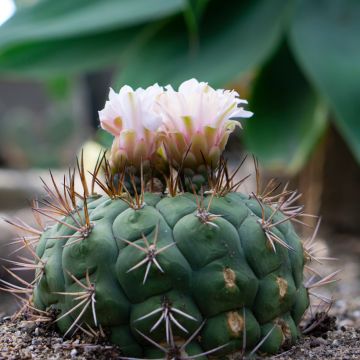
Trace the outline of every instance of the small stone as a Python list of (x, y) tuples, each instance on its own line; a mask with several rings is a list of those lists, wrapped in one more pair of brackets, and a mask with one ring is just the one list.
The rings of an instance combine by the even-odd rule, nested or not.
[(39, 329), (37, 326), (34, 331), (34, 335), (37, 336), (39, 336)]
[(351, 319), (345, 319), (339, 322), (339, 326), (340, 328), (343, 327), (351, 327), (355, 324), (354, 323)]
[(61, 350), (61, 345), (59, 344), (54, 344), (53, 347), (55, 353), (57, 353), (61, 351), (62, 349)]
[(34, 338), (33, 340), (32, 338), (31, 344), (34, 345), (39, 345), (40, 343), (40, 341), (39, 340)]
[(312, 338), (310, 341), (310, 347), (312, 348), (317, 347), (321, 345), (317, 338)]
[(332, 343), (333, 348), (334, 347), (338, 347), (340, 344), (339, 340), (335, 339)]
[(61, 344), (63, 342), (63, 338), (59, 337), (58, 338), (54, 338), (53, 341), (54, 344)]
[(343, 300), (337, 300), (335, 304), (336, 308), (338, 308), (341, 312), (345, 312), (345, 311), (347, 307), (347, 305), (345, 301)]
[(78, 353), (76, 349), (72, 349), (70, 353), (71, 358), (76, 358), (77, 357), (77, 353)]
[(310, 347), (317, 347), (322, 345), (326, 345), (327, 343), (328, 342), (324, 339), (320, 337), (312, 337), (310, 340)]

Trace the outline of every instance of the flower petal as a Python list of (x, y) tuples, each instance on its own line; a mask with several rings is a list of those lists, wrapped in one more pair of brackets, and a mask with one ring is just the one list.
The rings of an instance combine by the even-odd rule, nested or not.
[[(163, 123), (162, 130), (169, 135), (164, 139), (166, 148), (170, 150), (169, 156), (176, 158), (178, 162), (179, 155), (185, 151), (183, 143), (192, 144), (189, 156), (192, 154), (196, 161), (203, 162), (199, 154), (203, 154), (205, 158), (219, 159), (221, 153), (224, 149), (228, 139), (229, 135), (237, 126), (241, 127), (241, 123), (229, 119), (236, 118), (247, 118), (253, 115), (252, 113), (243, 109), (239, 104), (247, 104), (246, 100), (240, 99), (238, 94), (235, 90), (214, 89), (205, 82), (200, 82), (195, 79), (190, 79), (182, 83), (176, 91), (169, 85), (161, 96), (157, 100), (158, 107), (163, 119)], [(183, 142), (179, 141), (179, 136), (183, 136)], [(174, 142), (174, 137), (169, 134), (177, 134)], [(214, 154), (210, 156), (210, 151)]]

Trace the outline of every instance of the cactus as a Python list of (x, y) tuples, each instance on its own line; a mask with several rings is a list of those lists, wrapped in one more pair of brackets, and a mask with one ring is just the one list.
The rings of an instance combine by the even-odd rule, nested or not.
[[(276, 194), (278, 186), (273, 180), (261, 192), (257, 172), (257, 191), (248, 195), (236, 191), (245, 179), (235, 181), (237, 170), (231, 176), (224, 158), (217, 159), (216, 168), (205, 159), (202, 165), (210, 175), (199, 187), (193, 185), (191, 180), (185, 183), (181, 164), (174, 165), (170, 160), (161, 180), (168, 185), (166, 192), (153, 190), (149, 184), (159, 179), (144, 174), (142, 157), (128, 166), (137, 166), (138, 177), (128, 171), (126, 162), (115, 168), (103, 154), (99, 159), (92, 174), (91, 185), (87, 182), (82, 157), (77, 166), (82, 191), (75, 188), (75, 171), (69, 171), (69, 178), (60, 185), (52, 178), (52, 186), (44, 185), (49, 197), (33, 207), (40, 230), (30, 227), (21, 222), (12, 224), (31, 234), (22, 240), (22, 245), (31, 251), (35, 263), (9, 260), (19, 269), (36, 269), (35, 281), (22, 287), (5, 282), (4, 289), (17, 295), (26, 294), (23, 310), (31, 320), (53, 321), (64, 335), (69, 336), (80, 330), (91, 336), (105, 336), (120, 347), (124, 358), (206, 359), (209, 355), (221, 358), (236, 353), (244, 354), (252, 349), (275, 354), (285, 343), (293, 344), (299, 336), (298, 326), (309, 303), (309, 283), (304, 286), (304, 265), (315, 257), (311, 249), (314, 236), (305, 247), (291, 224), (303, 215), (302, 207), (293, 205), (299, 195), (286, 189)], [(51, 220), (52, 226), (44, 226), (43, 219)], [(326, 284), (334, 279), (332, 275), (325, 278)], [(151, 163), (153, 151), (146, 160)], [(198, 158), (193, 168), (200, 166)], [(185, 191), (192, 185), (192, 192)], [(19, 277), (9, 269), (11, 275)], [(126, 147), (120, 150), (126, 154)]]

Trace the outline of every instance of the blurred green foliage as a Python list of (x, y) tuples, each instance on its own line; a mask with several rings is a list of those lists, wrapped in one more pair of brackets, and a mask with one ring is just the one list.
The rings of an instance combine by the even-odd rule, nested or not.
[(75, 135), (76, 123), (71, 117), (65, 103), (57, 102), (55, 106), (47, 110), (42, 117), (33, 111), (27, 108), (15, 108), (6, 112), (2, 120), (0, 135), (0, 150), (2, 155), (12, 167), (19, 168), (27, 168), (31, 167), (40, 168), (46, 168), (67, 166), (70, 159), (74, 158), (74, 154), (68, 154), (71, 149), (76, 148), (76, 139)]
[(360, 1), (355, 0), (167, 0), (44, 0), (33, 6), (22, 9), (0, 29), (0, 72), (21, 76), (30, 76), (47, 79), (64, 74), (82, 73), (115, 65), (118, 71), (113, 84), (117, 88), (125, 83), (135, 86), (146, 86), (155, 82), (176, 85), (188, 78), (195, 77), (216, 86), (235, 86), (251, 74), (253, 79), (249, 107), (256, 115), (246, 123), (243, 135), (246, 146), (269, 168), (295, 173), (302, 167), (332, 121), (338, 129), (360, 162), (360, 14)]

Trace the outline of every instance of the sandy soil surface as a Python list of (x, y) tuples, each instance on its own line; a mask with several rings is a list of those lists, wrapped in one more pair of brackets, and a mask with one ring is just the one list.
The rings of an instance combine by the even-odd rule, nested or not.
[[(0, 321), (0, 360), (11, 359), (99, 359), (120, 359), (122, 351), (101, 339), (88, 338), (84, 335), (79, 335), (71, 340), (63, 339), (54, 329), (53, 325), (36, 324), (20, 319), (15, 321), (8, 317), (3, 317)], [(298, 359), (360, 359), (360, 298), (355, 298), (348, 301), (342, 300), (337, 301), (328, 312), (315, 314), (308, 318), (304, 326), (308, 331), (297, 344), (289, 349), (285, 348), (278, 354), (266, 359), (277, 359), (281, 360)], [(243, 358), (238, 356), (233, 360), (239, 360)]]

